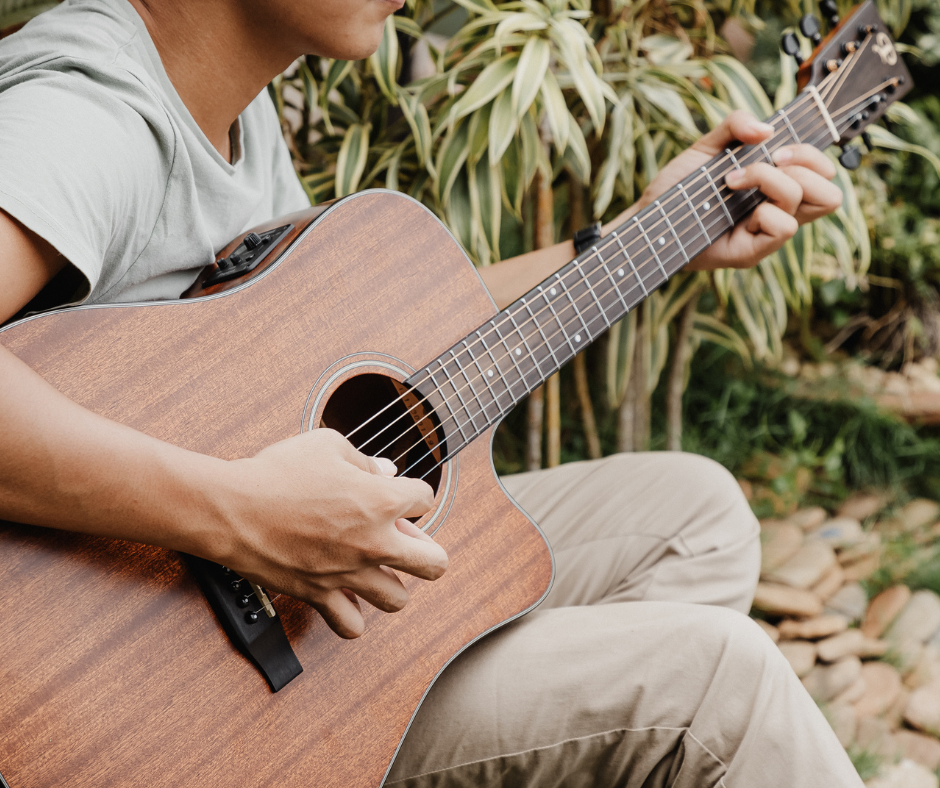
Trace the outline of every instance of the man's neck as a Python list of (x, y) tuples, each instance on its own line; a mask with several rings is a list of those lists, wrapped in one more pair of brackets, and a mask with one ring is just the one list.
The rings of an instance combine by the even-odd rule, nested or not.
[(168, 75), (183, 102), (210, 142), (228, 162), (233, 158), (229, 130), (240, 114), (273, 77), (285, 69), (299, 54), (281, 44), (275, 44), (276, 36), (260, 34), (257, 21), (244, 13), (240, 4), (218, 0), (159, 0), (129, 0), (146, 24)]

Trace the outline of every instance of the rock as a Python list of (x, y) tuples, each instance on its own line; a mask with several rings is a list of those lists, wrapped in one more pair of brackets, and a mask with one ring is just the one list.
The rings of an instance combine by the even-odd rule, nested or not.
[(848, 517), (863, 521), (877, 513), (885, 506), (886, 500), (881, 496), (869, 493), (856, 492), (849, 497), (838, 509), (836, 515), (842, 517)]
[(852, 655), (859, 656), (859, 652), (863, 650), (866, 639), (859, 629), (851, 629), (820, 641), (817, 645), (817, 652), (820, 659), (826, 662), (834, 662), (844, 657)]
[(880, 555), (875, 554), (848, 565), (843, 565), (845, 578), (847, 582), (855, 582), (865, 580), (875, 573), (880, 568), (881, 562)]
[(912, 692), (904, 712), (904, 719), (913, 727), (936, 736), (940, 735), (940, 679), (936, 679)]
[(861, 659), (876, 658), (880, 658), (885, 656), (890, 649), (890, 645), (887, 641), (865, 638), (863, 643), (857, 654)]
[(776, 644), (780, 639), (780, 634), (778, 628), (761, 619), (755, 619), (756, 622), (760, 627), (771, 639)]
[(922, 498), (912, 500), (901, 509), (897, 516), (902, 525), (903, 531), (910, 532), (916, 530), (924, 526), (932, 524), (940, 518), (940, 503), (927, 499)]
[(895, 668), (885, 662), (870, 662), (862, 665), (861, 674), (866, 686), (864, 693), (855, 704), (856, 714), (860, 717), (873, 717), (883, 715), (897, 700), (902, 688), (901, 676)]
[(788, 521), (798, 526), (804, 531), (808, 531), (816, 528), (826, 520), (827, 514), (825, 510), (821, 507), (816, 506), (799, 509), (787, 518)]
[(864, 694), (866, 690), (866, 685), (864, 677), (860, 676), (851, 686), (844, 690), (831, 701), (832, 704), (842, 704), (853, 705), (853, 714), (854, 712), (854, 705)]
[(936, 775), (931, 773), (923, 766), (909, 759), (904, 759), (899, 763), (886, 767), (878, 777), (866, 783), (867, 788), (937, 788), (940, 783)]
[(905, 679), (905, 684), (912, 689), (916, 689), (927, 684), (940, 677), (940, 648), (930, 642), (925, 647), (913, 669)]
[(853, 707), (845, 703), (833, 703), (823, 709), (825, 715), (843, 748), (848, 748), (854, 741), (857, 728), (857, 719)]
[(806, 676), (814, 667), (816, 660), (816, 647), (814, 643), (796, 640), (794, 641), (785, 641), (778, 644), (780, 651), (787, 660), (799, 678)]
[(823, 601), (827, 600), (841, 588), (845, 581), (844, 571), (840, 565), (836, 564), (829, 570), (817, 584), (812, 587), (812, 591), (818, 595)]
[(801, 529), (793, 523), (776, 520), (766, 520), (761, 523), (761, 575), (768, 574), (794, 556), (799, 550), (803, 542), (803, 534)]
[(812, 698), (818, 702), (826, 702), (834, 698), (857, 681), (861, 674), (861, 661), (856, 657), (847, 657), (842, 660), (827, 666), (817, 665), (801, 680)]
[(885, 719), (892, 730), (896, 730), (901, 727), (905, 710), (912, 691), (903, 686), (897, 698), (885, 715)]
[(911, 591), (906, 585), (898, 585), (887, 589), (876, 596), (871, 602), (865, 615), (861, 629), (866, 636), (873, 638), (879, 638), (895, 619), (911, 598)]
[(839, 517), (827, 521), (807, 535), (807, 540), (820, 540), (825, 542), (835, 549), (844, 549), (860, 543), (865, 537), (859, 520), (846, 517)]
[(836, 614), (798, 621), (790, 620), (782, 621), (778, 628), (780, 637), (784, 639), (802, 639), (813, 640), (832, 636), (848, 629), (849, 622), (848, 617)]
[(914, 593), (903, 609), (885, 633), (887, 639), (894, 642), (900, 642), (910, 640), (926, 643), (940, 628), (940, 596), (930, 590), (921, 590)]
[(859, 748), (870, 752), (885, 760), (894, 761), (896, 756), (895, 744), (890, 727), (884, 719), (873, 717), (863, 717), (858, 719), (858, 725), (856, 731), (856, 743)]
[(845, 585), (826, 602), (826, 613), (839, 613), (845, 615), (852, 621), (858, 620), (864, 615), (867, 605), (867, 596), (861, 585), (855, 581)]
[(913, 671), (920, 660), (925, 649), (925, 645), (918, 640), (909, 639), (901, 641), (889, 641), (889, 649), (892, 655), (892, 662), (901, 671), (902, 676), (906, 676)]
[(835, 553), (831, 546), (821, 541), (805, 542), (792, 557), (772, 571), (766, 579), (771, 582), (779, 583), (801, 589), (807, 589), (818, 582), (837, 562)]
[(936, 739), (917, 732), (906, 730), (901, 730), (894, 734), (894, 740), (898, 750), (902, 753), (903, 757), (920, 764), (935, 773), (940, 767), (940, 742)]
[(878, 533), (866, 533), (858, 543), (840, 552), (839, 556), (839, 560), (842, 565), (847, 565), (872, 555), (880, 555), (883, 549), (881, 538)]
[(822, 602), (813, 592), (771, 583), (759, 582), (754, 597), (753, 606), (758, 610), (774, 615), (801, 617), (810, 617), (819, 616), (822, 612)]

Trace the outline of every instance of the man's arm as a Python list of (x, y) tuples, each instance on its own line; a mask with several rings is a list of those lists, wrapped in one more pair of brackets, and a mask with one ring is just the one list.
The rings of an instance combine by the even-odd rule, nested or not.
[[(820, 150), (808, 145), (782, 147), (774, 156), (776, 167), (764, 162), (751, 165), (727, 177), (727, 186), (734, 190), (760, 189), (768, 199), (754, 210), (747, 219), (690, 262), (690, 270), (711, 270), (724, 267), (741, 268), (751, 267), (783, 246), (796, 232), (800, 225), (831, 213), (842, 204), (842, 192), (830, 181), (837, 175), (834, 165)], [(729, 115), (723, 123), (669, 163), (650, 184), (638, 202), (603, 228), (604, 235), (619, 226), (734, 142), (757, 145), (773, 136), (773, 128), (746, 112), (738, 111)], [(506, 307), (575, 257), (573, 242), (567, 241), (546, 249), (538, 250), (480, 270), (480, 274), (500, 309)]]
[[(445, 551), (404, 518), (426, 513), (433, 503), (432, 490), (422, 481), (395, 477), (393, 463), (364, 456), (336, 432), (319, 429), (270, 446), (252, 458), (230, 462), (187, 451), (99, 416), (71, 402), (0, 344), (0, 519), (142, 542), (191, 553), (227, 565), (252, 580), (310, 602), (341, 637), (357, 637), (365, 628), (356, 595), (388, 613), (403, 608), (409, 594), (388, 566), (431, 581), (442, 575), (448, 565)], [(0, 323), (20, 310), (66, 262), (49, 245), (0, 210)]]

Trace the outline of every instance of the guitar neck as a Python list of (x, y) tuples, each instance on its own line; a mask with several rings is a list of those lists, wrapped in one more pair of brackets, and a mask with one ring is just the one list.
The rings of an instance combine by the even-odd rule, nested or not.
[(763, 160), (771, 164), (774, 150), (792, 144), (809, 144), (822, 150), (840, 139), (840, 129), (849, 126), (859, 107), (832, 117), (814, 86), (769, 119), (776, 132), (765, 144), (754, 146), (735, 145), (717, 156), (604, 238), (416, 373), (407, 381), (432, 402), (448, 441), (447, 458), (500, 421), (509, 410), (611, 326), (627, 314), (726, 233), (766, 199), (759, 190), (733, 191), (724, 184), (728, 172)]

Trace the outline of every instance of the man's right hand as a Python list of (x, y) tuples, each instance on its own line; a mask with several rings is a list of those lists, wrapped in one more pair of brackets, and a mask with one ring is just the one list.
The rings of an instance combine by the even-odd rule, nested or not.
[(398, 611), (408, 602), (408, 592), (392, 569), (433, 581), (445, 573), (449, 559), (442, 548), (405, 518), (421, 516), (432, 508), (434, 496), (431, 487), (423, 481), (395, 476), (395, 465), (387, 459), (367, 457), (334, 430), (320, 429), (271, 445), (252, 458), (230, 462), (231, 478), (224, 488), (228, 499), (221, 502), (231, 540), (223, 555), (211, 556), (257, 583), (303, 600), (315, 607), (330, 627), (341, 637), (354, 638), (362, 634), (365, 626), (357, 596), (386, 612)]

